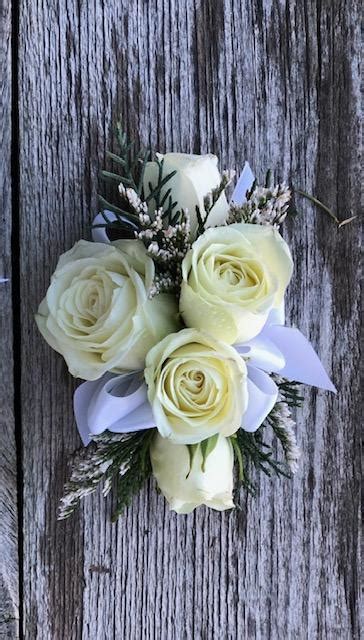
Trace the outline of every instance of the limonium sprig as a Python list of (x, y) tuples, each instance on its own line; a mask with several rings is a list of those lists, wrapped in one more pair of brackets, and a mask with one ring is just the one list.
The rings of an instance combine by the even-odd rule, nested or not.
[(253, 190), (249, 193), (246, 202), (242, 205), (232, 205), (230, 208), (227, 224), (241, 222), (264, 225), (270, 225), (277, 228), (283, 223), (289, 210), (292, 193), (290, 188), (283, 183), (270, 188), (259, 186), (255, 186)]

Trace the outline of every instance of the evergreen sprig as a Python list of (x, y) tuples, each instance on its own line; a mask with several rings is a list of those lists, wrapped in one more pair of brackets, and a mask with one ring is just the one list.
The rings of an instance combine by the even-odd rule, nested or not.
[(128, 141), (127, 134), (123, 129), (120, 121), (116, 123), (115, 134), (119, 149), (119, 155), (107, 151), (107, 155), (119, 168), (118, 174), (110, 174), (104, 171), (103, 174), (104, 179), (113, 181), (118, 180), (118, 184), (121, 182), (125, 188), (131, 188), (136, 191), (138, 195), (141, 195), (143, 181), (142, 177), (144, 173), (146, 164), (150, 160), (151, 154), (150, 150), (142, 148), (136, 150), (136, 146), (134, 141)]
[(166, 219), (166, 224), (174, 224), (180, 219), (180, 211), (173, 215), (174, 210), (178, 203), (172, 200), (172, 191), (170, 187), (163, 193), (165, 187), (172, 177), (178, 172), (175, 170), (167, 174), (164, 171), (164, 159), (155, 158), (157, 159), (155, 161), (158, 167), (157, 180), (155, 184), (151, 182), (148, 183), (149, 193), (142, 194), (142, 199), (149, 205), (151, 202), (156, 213), (159, 209), (163, 209), (162, 219)]
[(106, 431), (98, 436), (94, 436), (92, 441), (86, 448), (82, 448), (73, 455), (70, 480), (64, 485), (64, 493), (60, 503), (58, 516), (59, 520), (68, 518), (78, 506), (82, 498), (96, 491), (97, 487), (102, 483), (104, 497), (108, 494), (114, 481), (115, 485), (116, 504), (112, 519), (116, 520), (130, 502), (133, 495), (138, 492), (151, 473), (151, 467), (149, 453), (149, 449), (154, 433), (154, 429), (124, 434), (119, 434)]
[(275, 435), (282, 447), (285, 457), (286, 464), (292, 473), (296, 472), (298, 468), (298, 463), (301, 453), (297, 445), (296, 437), (294, 428), (296, 423), (292, 420), (291, 408), (302, 406), (303, 396), (299, 395), (298, 383), (282, 379), (276, 375), (275, 380), (279, 390), (278, 400), (270, 413), (267, 417), (265, 422), (267, 426), (271, 427)]
[[(115, 171), (101, 170), (101, 180), (118, 188), (118, 199), (117, 204), (108, 200), (103, 196), (99, 194), (99, 202), (102, 214), (105, 222), (94, 226), (101, 227), (106, 227), (121, 231), (129, 230), (136, 231), (140, 230), (139, 211), (135, 210), (132, 205), (133, 198), (125, 197), (125, 191), (132, 190), (137, 198), (146, 203), (150, 210), (163, 208), (163, 216), (168, 224), (175, 224), (180, 218), (180, 212), (175, 211), (177, 203), (172, 200), (171, 189), (166, 188), (167, 183), (175, 175), (176, 170), (166, 174), (164, 170), (164, 159), (155, 158), (157, 173), (155, 181), (147, 183), (149, 191), (144, 189), (144, 179), (147, 163), (152, 160), (152, 151), (143, 147), (137, 149), (135, 143), (128, 141), (127, 134), (123, 131), (122, 124), (118, 122), (115, 129), (115, 135), (118, 146), (118, 153), (107, 151), (106, 155), (115, 164)], [(112, 211), (116, 217), (116, 221), (109, 221), (106, 211)], [(153, 212), (149, 213), (153, 220)]]
[(257, 470), (261, 471), (270, 477), (274, 474), (278, 476), (292, 477), (286, 471), (284, 463), (273, 458), (273, 448), (263, 440), (264, 425), (255, 432), (251, 433), (247, 432), (240, 428), (231, 438), (231, 440), (239, 468), (239, 479), (240, 483), (250, 494), (255, 495), (256, 491), (255, 485), (250, 478), (250, 474), (249, 465), (253, 465)]
[(209, 219), (210, 214), (212, 213), (213, 209), (220, 197), (225, 191), (231, 182), (231, 181), (234, 174), (225, 170), (222, 174), (221, 180), (217, 187), (215, 188), (209, 193), (204, 197), (204, 210), (202, 213), (200, 207), (196, 206), (196, 213), (197, 221), (198, 225), (196, 233), (196, 239), (203, 234), (207, 227), (207, 223)]
[(298, 382), (285, 379), (278, 375), (274, 375), (273, 378), (279, 390), (280, 395), (286, 403), (291, 407), (301, 407), (304, 397), (300, 395), (299, 389), (300, 385)]
[[(295, 469), (294, 465), (299, 457), (299, 452), (291, 425), (294, 424), (290, 415), (290, 409), (301, 405), (303, 397), (299, 395), (298, 383), (287, 380), (277, 376), (273, 376), (279, 390), (277, 402), (259, 429), (252, 434), (241, 429), (230, 437), (239, 471), (239, 482), (250, 494), (255, 495), (256, 491), (255, 485), (250, 478), (250, 470), (252, 466), (269, 476), (275, 475), (290, 478)], [(285, 461), (276, 460), (273, 455), (274, 451), (272, 446), (264, 441), (264, 434), (267, 428), (271, 428), (282, 446), (285, 457)]]

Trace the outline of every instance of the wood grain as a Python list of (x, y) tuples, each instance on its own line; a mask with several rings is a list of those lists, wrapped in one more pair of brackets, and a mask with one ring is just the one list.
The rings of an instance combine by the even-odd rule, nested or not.
[(104, 162), (105, 148), (112, 146), (112, 124), (121, 113), (129, 134), (162, 150), (217, 152), (223, 167), (240, 168), (247, 157), (259, 177), (270, 167), (276, 168), (277, 176), (318, 195), (342, 216), (357, 211), (360, 186), (359, 129), (359, 1), (320, 0), (304, 3), (264, 0), (242, 3), (237, 0), (113, 0), (109, 2), (72, 0), (20, 1), (19, 91), (21, 193), (22, 408), (23, 468), (24, 636), (30, 639), (194, 639), (359, 639), (359, 383), (359, 222), (337, 230), (328, 217), (299, 200), (300, 218), (286, 230), (297, 266), (288, 297), (288, 319), (311, 339), (340, 392), (334, 396), (307, 388), (304, 408), (298, 413), (298, 440), (304, 452), (300, 471), (293, 482), (259, 479), (259, 498), (242, 497), (243, 509), (223, 514), (201, 509), (186, 518), (170, 514), (151, 482), (115, 526), (109, 523), (110, 504), (99, 496), (89, 499), (71, 521), (56, 523), (56, 508), (66, 474), (66, 457), (79, 443), (72, 416), (72, 384), (61, 358), (52, 352), (36, 332), (33, 317), (60, 254), (87, 232), (97, 205), (98, 173)]
[(13, 360), (13, 322), (11, 268), (12, 195), (11, 174), (12, 128), (11, 108), (12, 86), (12, 3), (0, 1), (0, 147), (1, 151), (0, 172), (0, 219), (1, 223), (0, 244), (0, 278), (9, 278), (8, 282), (0, 283), (0, 465), (0, 638), (18, 638), (18, 621), (19, 611), (18, 578), (19, 574), (17, 530), (18, 526), (17, 505), (17, 468), (14, 409)]

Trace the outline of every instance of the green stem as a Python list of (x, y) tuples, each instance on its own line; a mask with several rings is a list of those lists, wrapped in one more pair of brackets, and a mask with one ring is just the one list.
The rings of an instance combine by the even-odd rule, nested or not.
[(341, 225), (340, 221), (330, 209), (324, 204), (315, 197), (303, 191), (304, 190), (297, 189), (296, 192), (310, 201), (318, 207), (325, 211), (336, 223), (339, 227)]
[(242, 454), (238, 443), (236, 437), (232, 436), (230, 439), (231, 442), (238, 462), (239, 472), (239, 480), (242, 481), (244, 480), (244, 466)]

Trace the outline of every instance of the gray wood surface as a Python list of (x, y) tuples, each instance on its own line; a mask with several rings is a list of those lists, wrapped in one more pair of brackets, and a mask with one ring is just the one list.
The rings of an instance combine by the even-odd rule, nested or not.
[[(104, 163), (105, 149), (112, 146), (112, 125), (121, 113), (129, 134), (159, 149), (218, 153), (223, 167), (240, 168), (246, 158), (260, 177), (268, 167), (276, 167), (278, 176), (316, 194), (343, 216), (357, 212), (361, 188), (359, 142), (360, 95), (359, 91), (360, 1), (321, 0), (298, 3), (275, 0), (119, 0), (82, 2), (78, 0), (19, 1), (19, 100), (21, 365), (22, 515), (22, 564), (23, 634), (28, 640), (191, 639), (359, 639), (359, 525), (360, 487), (359, 276), (360, 227), (358, 220), (338, 231), (327, 216), (300, 200), (296, 202), (302, 215), (286, 231), (297, 265), (288, 298), (288, 319), (311, 339), (340, 392), (335, 396), (306, 388), (304, 408), (298, 412), (298, 439), (303, 451), (302, 466), (294, 481), (258, 479), (259, 497), (242, 497), (242, 510), (223, 514), (201, 509), (188, 517), (171, 514), (151, 482), (115, 526), (109, 522), (110, 503), (98, 496), (88, 499), (73, 520), (56, 523), (56, 508), (67, 473), (66, 458), (79, 443), (72, 415), (73, 384), (60, 357), (52, 352), (37, 333), (33, 317), (60, 254), (87, 232), (97, 206), (98, 174)], [(10, 470), (5, 476), (12, 495), (8, 505), (12, 518), (15, 501), (13, 486), (14, 448), (10, 404), (7, 427)], [(1, 68), (8, 60), (9, 15), (2, 3), (1, 24)], [(16, 608), (16, 569), (12, 567), (12, 538), (4, 546), (10, 558), (5, 575), (11, 575)], [(0, 106), (9, 119), (6, 83), (0, 94)], [(9, 132), (3, 119), (0, 124), (6, 156)], [(5, 170), (5, 208), (9, 212), (9, 177)], [(7, 339), (4, 358), (12, 360)]]
[(11, 158), (12, 136), (11, 102), (12, 92), (12, 51), (11, 47), (12, 25), (11, 2), (0, 0), (0, 150), (1, 155), (0, 164), (0, 278), (9, 278), (8, 282), (0, 283), (0, 468), (0, 638), (17, 638), (19, 613), (18, 580), (19, 576), (17, 528), (18, 524), (17, 503), (17, 458), (15, 438), (13, 368), (13, 331), (11, 265), (12, 197), (11, 180)]

